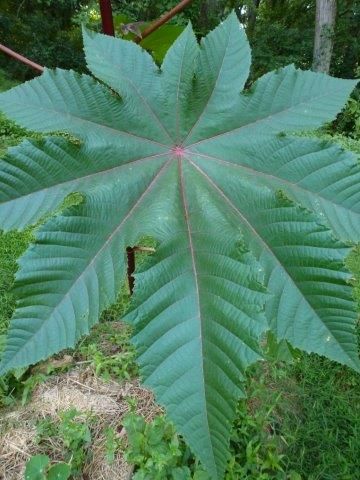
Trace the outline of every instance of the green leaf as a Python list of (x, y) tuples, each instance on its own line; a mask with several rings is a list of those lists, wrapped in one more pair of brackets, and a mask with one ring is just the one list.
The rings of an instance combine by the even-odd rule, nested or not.
[[(320, 127), (324, 122), (328, 122), (334, 119), (343, 106), (347, 98), (358, 82), (358, 80), (346, 80), (334, 78), (324, 74), (296, 69), (292, 64), (275, 72), (271, 72), (258, 79), (253, 88), (253, 95), (246, 96), (241, 98), (241, 103), (247, 112), (246, 121), (249, 129), (253, 122), (261, 123), (261, 129), (266, 128), (279, 131), (290, 131)], [(259, 128), (256, 126), (255, 131)]]
[(252, 175), (257, 182), (275, 189), (282, 189), (294, 200), (319, 214), (319, 221), (328, 224), (337, 236), (343, 240), (360, 241), (360, 192), (359, 188), (360, 178), (360, 167), (356, 155), (350, 152), (345, 151), (337, 145), (330, 142), (307, 138), (285, 137), (263, 135), (255, 138), (240, 134), (236, 136), (223, 136), (195, 146), (196, 150), (203, 158), (215, 161), (220, 166), (228, 166), (239, 175)]
[[(152, 259), (152, 265), (143, 272), (136, 275), (137, 288), (132, 310), (125, 319), (136, 327), (134, 341), (139, 353), (139, 361), (145, 384), (151, 386), (157, 394), (157, 400), (167, 407), (168, 412), (182, 434), (190, 443), (194, 451), (215, 476), (224, 470), (227, 457), (227, 448), (231, 422), (235, 414), (236, 399), (243, 395), (241, 381), (246, 367), (260, 358), (259, 338), (268, 326), (261, 312), (265, 298), (261, 284), (261, 269), (243, 245), (235, 219), (230, 210), (214, 197), (213, 193), (193, 167), (180, 163), (171, 172), (175, 178), (179, 167), (178, 197), (171, 202), (172, 208), (168, 223), (170, 232), (177, 232), (160, 245)], [(168, 183), (175, 183), (177, 178), (169, 179)], [(209, 216), (203, 214), (205, 207)]]
[(334, 238), (330, 230), (319, 224), (315, 214), (290, 202), (281, 192), (273, 193), (270, 189), (258, 184), (251, 174), (240, 173), (236, 168), (230, 168), (219, 177), (216, 163), (207, 161), (205, 157), (198, 157), (196, 168), (237, 216), (243, 232), (252, 250), (257, 256), (266, 273), (265, 283), (273, 296), (267, 303), (266, 313), (272, 329), (279, 340), (286, 339), (294, 346), (303, 350), (320, 354), (360, 371), (355, 332), (356, 315), (349, 280), (351, 275), (345, 271), (344, 259), (350, 251), (349, 247)]
[(76, 145), (62, 138), (48, 137), (44, 140), (38, 141), (24, 141), (20, 146), (11, 148), (0, 164), (0, 219), (2, 229), (21, 228), (36, 222), (46, 214), (56, 209), (70, 192), (89, 190), (110, 182), (117, 174), (123, 178), (132, 177), (134, 166), (143, 166), (147, 171), (146, 160), (154, 159), (154, 164), (160, 163), (165, 158), (160, 149), (153, 155), (147, 156), (152, 149), (147, 149), (140, 145), (126, 153), (112, 145), (104, 145), (88, 146), (90, 144)]
[(209, 480), (209, 475), (205, 472), (201, 470), (198, 470), (194, 473), (193, 480)]
[(277, 341), (276, 337), (272, 331), (269, 331), (267, 336), (266, 343), (266, 350), (265, 355), (267, 360), (274, 361), (278, 362), (278, 361), (290, 363), (294, 361), (295, 356), (295, 352), (293, 352), (290, 346), (286, 340)]
[(195, 62), (199, 53), (199, 47), (190, 23), (174, 43), (172, 48), (168, 51), (162, 65), (161, 88), (162, 97), (161, 100), (161, 115), (168, 130), (174, 139), (176, 144), (180, 144), (183, 137), (186, 133), (188, 128), (188, 116), (187, 112), (192, 109), (188, 102), (189, 102), (193, 88), (193, 81), (195, 66)]
[(60, 130), (71, 133), (88, 141), (93, 145), (99, 143), (118, 145), (126, 155), (126, 150), (132, 150), (140, 145), (150, 149), (159, 147), (162, 141), (169, 140), (163, 129), (146, 114), (144, 109), (140, 112), (136, 95), (132, 96), (130, 103), (123, 101), (109, 90), (89, 76), (59, 69), (53, 70), (46, 69), (43, 75), (1, 94), (1, 109), (10, 117), (24, 126), (36, 131), (49, 132)]
[(187, 480), (191, 479), (191, 473), (189, 468), (187, 467), (178, 467), (172, 470), (172, 479), (175, 480)]
[(358, 80), (346, 80), (334, 78), (325, 74), (299, 70), (292, 65), (269, 73), (259, 79), (253, 86), (250, 91), (234, 99), (234, 105), (224, 112), (224, 128), (220, 129), (211, 116), (207, 116), (190, 134), (186, 140), (187, 146), (197, 142), (202, 144), (213, 136), (215, 141), (232, 141), (236, 139), (248, 138), (250, 133), (252, 137), (266, 133), (292, 132), (299, 130), (307, 130), (318, 127), (334, 119), (346, 102), (347, 98), (358, 82)]
[(296, 472), (292, 471), (290, 474), (290, 476), (289, 480), (302, 480), (301, 475)]
[(84, 29), (83, 33), (85, 54), (88, 67), (95, 76), (109, 85), (125, 99), (129, 99), (132, 111), (128, 113), (138, 119), (144, 117), (144, 124), (153, 124), (154, 128), (158, 133), (159, 140), (163, 138), (167, 142), (170, 138), (167, 129), (159, 119), (156, 112), (156, 104), (159, 95), (158, 82), (158, 69), (149, 54), (135, 43), (101, 34), (96, 34)]
[(86, 199), (82, 205), (68, 209), (63, 215), (53, 218), (40, 228), (36, 236), (36, 245), (29, 249), (20, 261), (20, 270), (16, 279), (15, 292), (19, 298), (16, 312), (10, 326), (10, 331), (6, 349), (2, 358), (2, 370), (37, 362), (64, 348), (73, 346), (81, 336), (88, 333), (91, 326), (97, 322), (101, 311), (115, 301), (124, 277), (124, 253), (120, 257), (120, 268), (116, 267), (119, 252), (125, 252), (126, 245), (133, 244), (144, 226), (146, 232), (146, 212), (141, 208), (145, 202), (151, 202), (153, 189), (168, 164), (161, 158), (134, 172), (131, 168), (121, 174), (121, 181), (116, 177), (105, 186), (100, 186), (87, 195)]
[(46, 480), (46, 470), (50, 462), (49, 456), (45, 455), (36, 455), (31, 457), (29, 461), (26, 463), (25, 474), (25, 480)]
[[(356, 157), (327, 142), (286, 136), (284, 132), (314, 128), (333, 118), (341, 110), (355, 82), (288, 67), (262, 77), (251, 90), (240, 93), (249, 72), (250, 54), (245, 35), (234, 13), (198, 44), (189, 24), (166, 54), (161, 70), (140, 46), (122, 40), (84, 32), (85, 49), (89, 68), (103, 84), (88, 76), (56, 69), (0, 95), (0, 108), (25, 127), (46, 132), (65, 130), (81, 141), (50, 137), (42, 141), (28, 141), (10, 150), (0, 164), (0, 220), (2, 228), (21, 228), (49, 215), (69, 193), (80, 192), (84, 201), (47, 220), (37, 231), (35, 243), (21, 259), (15, 286), (18, 306), (10, 327), (0, 372), (34, 363), (66, 347), (70, 347), (97, 322), (102, 310), (114, 302), (126, 275), (126, 246), (136, 245), (143, 236), (151, 235), (157, 243), (156, 251), (136, 275), (135, 295), (126, 319), (133, 327), (143, 379), (155, 392), (157, 398), (213, 479), (222, 479), (229, 453), (229, 437), (237, 400), (244, 395), (242, 380), (246, 367), (263, 357), (261, 341), (270, 327), (278, 342), (324, 355), (359, 371), (355, 326), (356, 314), (344, 260), (351, 247), (343, 241), (360, 239), (360, 175)], [(143, 435), (135, 426), (132, 432), (140, 449)]]
[(47, 480), (66, 480), (70, 477), (71, 473), (71, 469), (69, 465), (65, 463), (60, 463), (53, 465), (49, 470), (47, 476)]
[(250, 50), (243, 27), (239, 23), (234, 11), (227, 19), (201, 41), (200, 52), (196, 61), (193, 94), (189, 96), (187, 116), (189, 120), (188, 135), (181, 138), (187, 144), (194, 142), (198, 137), (197, 132), (210, 132), (218, 129), (218, 119), (224, 115), (226, 120), (226, 112), (232, 109), (238, 98), (238, 94), (244, 86), (249, 73), (250, 63)]
[(152, 52), (152, 54), (157, 62), (162, 62), (168, 50), (184, 29), (184, 27), (179, 25), (165, 24), (160, 27), (149, 36), (143, 39), (140, 43), (141, 46), (147, 50)]

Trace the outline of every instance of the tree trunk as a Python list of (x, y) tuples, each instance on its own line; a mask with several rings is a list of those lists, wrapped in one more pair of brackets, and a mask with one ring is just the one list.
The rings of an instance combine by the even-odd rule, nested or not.
[(316, 11), (315, 32), (315, 36), (313, 56), (313, 62), (312, 69), (315, 71), (328, 73), (329, 71), (333, 46), (334, 31), (336, 14), (336, 0), (316, 0)]
[[(200, 7), (200, 16), (199, 23), (201, 26), (202, 33), (207, 32), (209, 28), (212, 29), (217, 25), (218, 19), (218, 14), (217, 10), (218, 4), (217, 0), (206, 0), (201, 2)], [(214, 26), (214, 19), (216, 19), (216, 22)]]
[(257, 16), (257, 13), (260, 2), (260, 0), (252, 0), (252, 2), (248, 5), (247, 26), (246, 32), (248, 37), (252, 38), (254, 34)]

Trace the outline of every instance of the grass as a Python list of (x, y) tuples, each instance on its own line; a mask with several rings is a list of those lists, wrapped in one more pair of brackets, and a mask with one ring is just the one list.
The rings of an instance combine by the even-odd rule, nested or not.
[(15, 298), (11, 291), (17, 266), (16, 262), (17, 258), (21, 256), (28, 246), (32, 238), (31, 230), (27, 230), (24, 232), (16, 232), (12, 231), (7, 233), (0, 234), (0, 336), (6, 330), (15, 305)]
[(300, 361), (286, 371), (290, 378), (296, 381), (296, 408), (292, 411), (287, 411), (283, 421), (282, 430), (284, 437), (288, 439), (287, 457), (291, 466), (309, 480), (331, 480), (335, 479), (350, 480), (360, 477), (360, 388), (359, 375), (346, 368), (314, 355), (307, 356), (303, 355)]
[[(9, 147), (17, 145), (23, 138), (28, 137), (38, 138), (39, 134), (28, 131), (18, 126), (13, 122), (6, 119), (4, 115), (0, 111), (0, 156), (4, 155), (6, 151)], [(9, 78), (4, 71), (0, 69), (0, 92), (4, 91), (8, 89), (17, 85), (17, 82)]]
[[(349, 369), (314, 355), (301, 354), (291, 365), (279, 362), (275, 364), (267, 363), (255, 366), (248, 375), (249, 399), (240, 401), (231, 441), (232, 455), (225, 480), (354, 480), (360, 477), (360, 377)], [(118, 379), (122, 381), (138, 375), (134, 352), (129, 343), (130, 329), (115, 321), (121, 317), (130, 300), (126, 287), (119, 295), (117, 304), (103, 314), (100, 324), (93, 329), (89, 337), (80, 341), (76, 349), (67, 352), (71, 360), (67, 368), (79, 363), (87, 365), (102, 379)], [(136, 415), (132, 420), (133, 436), (127, 451), (127, 456), (135, 465), (137, 477), (158, 474), (159, 463), (164, 462), (164, 468), (170, 468), (174, 461), (171, 448), (176, 450), (176, 468), (181, 475), (186, 473), (189, 468), (193, 473), (199, 471), (199, 480), (204, 479), (184, 444), (176, 438), (165, 420), (158, 420), (145, 430), (142, 420), (136, 420)], [(22, 233), (14, 232), (0, 234), (0, 349), (8, 323), (15, 306), (15, 299), (11, 291), (17, 266), (15, 261), (25, 250), (33, 236), (30, 229)], [(16, 405), (29, 399), (33, 389), (51, 375), (58, 375), (59, 371), (51, 360), (46, 363), (47, 369), (17, 372), (0, 381), (0, 405)], [(51, 444), (51, 435), (76, 435), (81, 430), (80, 446), (64, 447), (63, 456), (65, 461), (72, 448), (81, 459), (78, 463), (87, 462), (84, 448), (88, 435), (72, 413), (67, 418), (66, 411), (56, 425), (49, 419), (38, 428), (43, 431), (40, 436), (42, 445)], [(18, 143), (24, 137), (33, 134), (17, 127), (0, 115), (0, 153), (4, 153), (7, 147)], [(356, 247), (349, 259), (349, 267), (357, 279), (354, 283), (354, 294), (360, 306), (360, 247)], [(324, 138), (332, 139), (360, 154), (360, 142), (341, 136), (320, 135)], [(108, 456), (113, 457), (115, 447), (120, 449), (117, 432), (108, 428)], [(147, 445), (150, 436), (157, 434), (158, 449), (148, 448), (145, 454), (138, 438), (146, 431), (143, 441)], [(0, 70), (0, 92), (14, 85)], [(40, 450), (52, 457), (51, 447)], [(72, 431), (65, 434), (62, 429), (65, 424)], [(168, 472), (166, 478), (172, 478)]]
[[(0, 113), (0, 155), (3, 155), (6, 151), (7, 148), (19, 142), (19, 140), (15, 132), (22, 133), (22, 129), (18, 128), (13, 123), (8, 121), (2, 113)], [(8, 77), (4, 71), (0, 69), (0, 92), (4, 91), (16, 85), (16, 82), (8, 78)]]

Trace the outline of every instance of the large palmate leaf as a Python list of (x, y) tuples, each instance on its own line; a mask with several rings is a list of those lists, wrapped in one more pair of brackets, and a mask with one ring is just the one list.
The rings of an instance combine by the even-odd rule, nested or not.
[(9, 331), (1, 372), (38, 361), (75, 343), (97, 321), (102, 310), (114, 302), (125, 275), (125, 247), (136, 244), (143, 235), (151, 235), (157, 242), (156, 250), (143, 271), (137, 273), (135, 295), (126, 319), (132, 324), (144, 382), (152, 387), (178, 428), (214, 479), (222, 478), (226, 466), (230, 430), (237, 399), (243, 394), (241, 383), (246, 367), (262, 357), (261, 340), (266, 330), (308, 352), (316, 352), (360, 371), (354, 328), (356, 316), (344, 260), (352, 242), (360, 241), (360, 169), (354, 156), (330, 143), (290, 135), (293, 131), (316, 128), (339, 113), (356, 82), (287, 67), (261, 77), (250, 90), (241, 93), (248, 75), (250, 60), (249, 45), (234, 13), (198, 44), (190, 25), (176, 39), (159, 70), (149, 54), (133, 43), (84, 31), (84, 42), (88, 67), (101, 83), (91, 77), (57, 69), (0, 95), (0, 109), (24, 126), (44, 132), (65, 131), (79, 138), (79, 142), (53, 136), (41, 141), (28, 141), (10, 150), (0, 164), (0, 222), (3, 229), (21, 228), (40, 220), (59, 206), (69, 192), (83, 192), (83, 202), (46, 221), (38, 230), (36, 242), (21, 260), (15, 288), (19, 303)]

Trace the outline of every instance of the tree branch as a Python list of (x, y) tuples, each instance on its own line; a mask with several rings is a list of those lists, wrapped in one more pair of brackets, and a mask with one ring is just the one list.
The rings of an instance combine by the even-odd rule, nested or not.
[(142, 38), (138, 38), (134, 41), (137, 43), (140, 43), (142, 39), (146, 38), (148, 36), (156, 30), (165, 23), (169, 21), (170, 19), (183, 10), (190, 4), (192, 0), (183, 0), (172, 9), (150, 24), (148, 28), (145, 29), (142, 33)]
[(44, 67), (38, 64), (19, 54), (7, 47), (1, 44), (0, 45), (0, 51), (2, 51), (11, 57), (29, 66), (35, 70), (42, 72), (44, 71)]

